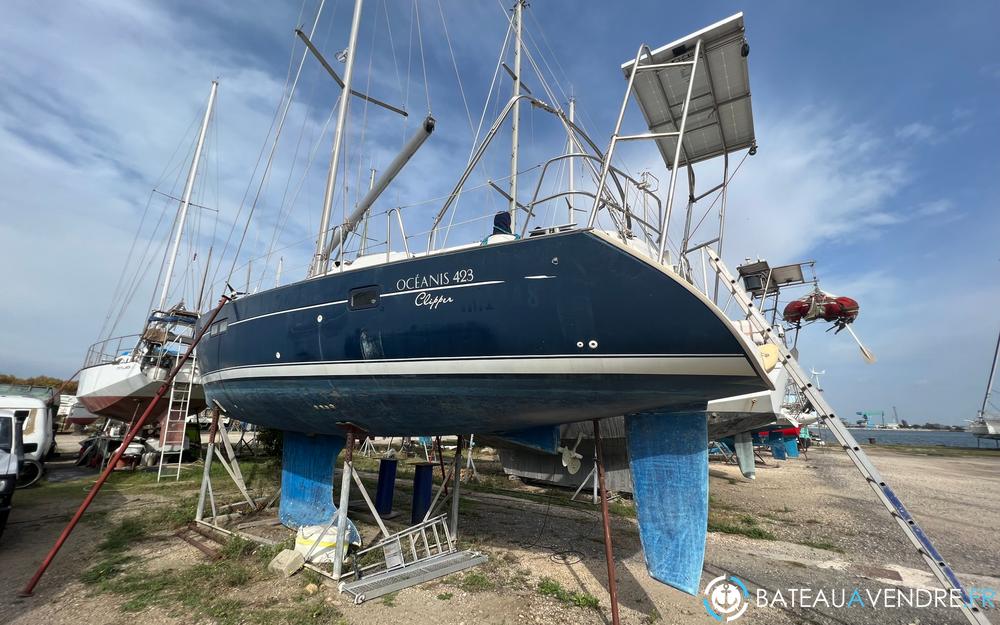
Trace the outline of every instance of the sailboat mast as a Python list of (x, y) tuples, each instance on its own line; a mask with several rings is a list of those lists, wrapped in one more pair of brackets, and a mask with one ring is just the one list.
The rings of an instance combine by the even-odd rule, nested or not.
[[(575, 177), (574, 158), (568, 158), (568, 172), (569, 182), (568, 189), (569, 193), (568, 200), (568, 219), (567, 223), (575, 223), (575, 217), (573, 207), (573, 203), (575, 199)], [(569, 103), (569, 121), (575, 125), (575, 98), (570, 96)], [(576, 152), (576, 147), (575, 134), (571, 132), (569, 135), (569, 145), (568, 149), (572, 153)]]
[(200, 130), (194, 155), (179, 208), (177, 222), (159, 301), (159, 309), (164, 310), (168, 298), (170, 285), (183, 232), (198, 167), (205, 140), (206, 135), (214, 104), (218, 85), (218, 81), (213, 80), (207, 106)]
[(987, 407), (992, 391), (998, 364), (998, 359), (1000, 359), (1000, 333), (998, 333), (997, 345), (996, 347), (990, 375), (988, 381), (981, 409), (979, 413), (979, 417), (985, 417)]
[(514, 86), (513, 91), (514, 103), (512, 111), (512, 141), (510, 187), (509, 188), (510, 202), (509, 211), (511, 215), (511, 225), (512, 231), (516, 231), (518, 168), (519, 144), (519, 112), (520, 100), (516, 98), (520, 95), (521, 73), (522, 32), (522, 20), (524, 0), (516, 0), (514, 11), (515, 43), (514, 50)]
[(318, 275), (324, 271), (326, 264), (325, 251), (334, 195), (342, 149), (344, 132), (352, 89), (356, 49), (363, 4), (363, 0), (356, 0), (346, 56), (345, 71), (342, 90), (339, 102), (331, 159), (324, 196), (323, 208), (317, 238), (313, 264), (309, 276)]

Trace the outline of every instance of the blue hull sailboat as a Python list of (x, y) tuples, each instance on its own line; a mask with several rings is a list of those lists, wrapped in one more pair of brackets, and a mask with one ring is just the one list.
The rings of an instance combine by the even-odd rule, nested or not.
[[(645, 559), (654, 577), (689, 592), (696, 592), (702, 564), (708, 503), (706, 403), (711, 400), (773, 389), (761, 353), (708, 295), (708, 284), (697, 287), (684, 253), (671, 259), (666, 236), (678, 170), (702, 160), (753, 146), (741, 14), (653, 52), (645, 45), (625, 72), (629, 83), (621, 114), (634, 91), (649, 125), (649, 133), (628, 137), (620, 133), (621, 116), (608, 150), (600, 150), (563, 110), (521, 91), (520, 50), (522, 1), (514, 9), (514, 93), (475, 152), (430, 229), (426, 251), (411, 254), (404, 235), (404, 252), (361, 253), (349, 260), (343, 249), (381, 192), (434, 129), (430, 118), (345, 221), (329, 228), (348, 98), (341, 97), (323, 213), (310, 275), (302, 281), (237, 297), (223, 307), (199, 346), (197, 355), (206, 394), (233, 418), (285, 431), (281, 519), (290, 525), (320, 524), (331, 517), (332, 462), (343, 447), (346, 424), (375, 435), (489, 434), (554, 451), (560, 424), (624, 415)], [(510, 202), (493, 236), (467, 245), (437, 247), (439, 226), (502, 124), (510, 119), (514, 132), (509, 193), (491, 185)], [(544, 163), (531, 200), (518, 195), (517, 128), (521, 101), (555, 118), (567, 133), (570, 151)], [(672, 174), (666, 203), (612, 163), (617, 141), (636, 138), (656, 140)], [(549, 165), (571, 159), (591, 175), (591, 187), (539, 196)], [(571, 223), (530, 229), (548, 202), (568, 203)], [(355, 44), (362, 2), (357, 1), (342, 87), (345, 95), (351, 91)], [(588, 212), (572, 208), (582, 198), (592, 205)], [(731, 71), (707, 71), (723, 61)], [(668, 86), (653, 94), (649, 81)], [(583, 213), (587, 223), (578, 223), (574, 211)]]

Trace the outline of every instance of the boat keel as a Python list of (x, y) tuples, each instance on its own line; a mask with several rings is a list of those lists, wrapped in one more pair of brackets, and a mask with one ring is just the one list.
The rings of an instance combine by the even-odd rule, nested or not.
[(625, 416), (625, 424), (641, 540), (647, 568), (653, 578), (690, 594), (698, 593), (704, 557), (708, 511), (708, 442), (705, 411), (679, 413), (642, 413)]
[(737, 458), (740, 470), (744, 477), (748, 479), (755, 479), (755, 460), (752, 436), (749, 432), (742, 432), (735, 435), (734, 440), (734, 448)]
[(279, 519), (283, 525), (293, 528), (325, 524), (338, 513), (333, 501), (333, 481), (336, 458), (345, 446), (345, 438), (323, 434), (309, 435), (291, 431), (284, 431), (281, 489), (282, 487), (279, 509)]

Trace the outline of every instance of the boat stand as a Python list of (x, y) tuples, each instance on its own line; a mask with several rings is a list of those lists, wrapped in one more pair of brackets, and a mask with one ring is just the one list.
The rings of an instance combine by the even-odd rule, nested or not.
[[(391, 534), (384, 524), (353, 464), (353, 450), (356, 428), (346, 424), (347, 439), (338, 513), (315, 539), (314, 544), (305, 557), (306, 567), (339, 583), (338, 589), (356, 604), (484, 563), (488, 557), (478, 552), (457, 550), (457, 526), (459, 481), (463, 438), (459, 437), (454, 464), (421, 523)], [(355, 551), (351, 556), (351, 571), (345, 571), (346, 541), (339, 538), (346, 535), (348, 506), (350, 501), (352, 483), (357, 486), (369, 510), (379, 527), (381, 539), (369, 547)], [(332, 572), (312, 564), (309, 559), (328, 533), (335, 536), (335, 552)], [(437, 505), (443, 504), (450, 496), (440, 497), (450, 478), (455, 480), (451, 491), (451, 513), (430, 517)], [(381, 557), (373, 564), (362, 565), (370, 554)], [(335, 523), (337, 530), (332, 532)]]
[(746, 291), (728, 269), (715, 251), (708, 250), (708, 260), (719, 278), (724, 290), (728, 292), (729, 300), (723, 308), (724, 312), (733, 301), (737, 304), (755, 333), (777, 348), (780, 361), (788, 372), (789, 378), (809, 401), (819, 416), (821, 423), (828, 427), (892, 518), (923, 559), (927, 567), (946, 590), (958, 592), (962, 600), (960, 607), (963, 614), (971, 625), (989, 625), (990, 622), (979, 606), (972, 600), (952, 569), (945, 561), (890, 486), (886, 483), (874, 465), (826, 400), (821, 390), (816, 387), (792, 353), (774, 331)]
[(372, 457), (377, 455), (377, 451), (370, 436), (366, 436), (362, 444), (360, 451), (361, 455), (368, 457)]
[(592, 502), (596, 505), (600, 502), (599, 495), (598, 462), (596, 456), (594, 459), (593, 465), (590, 471), (578, 487), (571, 498), (571, 501), (575, 501), (585, 486), (587, 486), (588, 482), (592, 484)]
[[(226, 428), (220, 417), (225, 412), (216, 401), (212, 412), (212, 419), (209, 431), (209, 440), (194, 523), (225, 534), (234, 535), (257, 542), (268, 542), (259, 537), (224, 527), (220, 523), (233, 517), (241, 508), (245, 511), (260, 511), (268, 508), (276, 502), (280, 494), (280, 489), (268, 499), (255, 500), (247, 487)], [(211, 475), (212, 464), (217, 459), (239, 491), (243, 499), (235, 504), (223, 506), (217, 506)], [(226, 455), (216, 453), (216, 436), (221, 439)], [(211, 514), (206, 516), (206, 504)]]
[(474, 435), (470, 435), (469, 440), (469, 451), (466, 466), (466, 470), (468, 474), (468, 479), (478, 479), (479, 475), (473, 459), (473, 450), (475, 446), (474, 439)]

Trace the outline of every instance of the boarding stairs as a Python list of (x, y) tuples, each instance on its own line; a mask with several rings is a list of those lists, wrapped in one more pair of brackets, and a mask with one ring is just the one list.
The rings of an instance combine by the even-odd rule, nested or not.
[(729, 270), (715, 251), (707, 249), (709, 263), (721, 280), (723, 289), (728, 291), (730, 299), (722, 309), (727, 309), (730, 303), (735, 302), (742, 311), (754, 334), (777, 348), (780, 361), (784, 366), (790, 378), (816, 411), (821, 422), (829, 428), (886, 509), (923, 559), (927, 567), (948, 591), (959, 593), (962, 599), (961, 609), (968, 622), (974, 625), (989, 625), (989, 621), (980, 607), (973, 602), (952, 569), (938, 552), (916, 521), (882, 477), (866, 454), (823, 396), (822, 391), (815, 387), (806, 372), (800, 365), (737, 279)]
[(353, 562), (358, 563), (368, 560), (367, 555), (372, 553), (380, 557), (377, 562), (363, 567), (355, 566), (354, 580), (340, 583), (339, 588), (341, 592), (350, 596), (356, 604), (424, 582), (457, 572), (485, 562), (488, 556), (474, 551), (458, 551), (454, 537), (449, 527), (447, 514), (442, 514), (389, 536), (372, 546), (354, 553)]
[(178, 481), (181, 472), (186, 430), (186, 419), (189, 413), (191, 395), (193, 386), (190, 375), (177, 375), (172, 382), (168, 409), (161, 423), (160, 442), (160, 456), (157, 477), (157, 481), (171, 476)]

